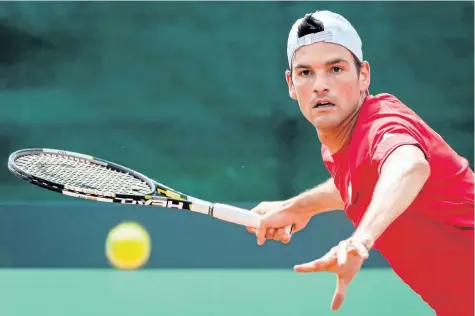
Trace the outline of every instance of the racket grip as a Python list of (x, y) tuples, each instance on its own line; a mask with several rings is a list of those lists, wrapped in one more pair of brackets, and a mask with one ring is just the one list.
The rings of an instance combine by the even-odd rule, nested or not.
[(217, 203), (213, 203), (213, 210), (211, 216), (221, 220), (244, 226), (255, 228), (258, 226), (260, 219), (261, 215), (250, 211), (229, 205), (225, 204)]
[[(213, 211), (210, 215), (218, 219), (240, 225), (255, 228), (258, 226), (261, 216), (259, 214), (243, 209), (229, 205), (225, 204), (217, 203), (213, 203)], [(289, 225), (285, 227), (285, 233), (291, 237), (293, 230), (293, 225)]]

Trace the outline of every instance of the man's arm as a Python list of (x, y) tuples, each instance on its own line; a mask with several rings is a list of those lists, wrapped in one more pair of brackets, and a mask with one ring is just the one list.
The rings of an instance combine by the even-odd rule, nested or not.
[(344, 208), (344, 204), (341, 198), (338, 190), (334, 184), (332, 177), (330, 179), (319, 185), (296, 196), (285, 201), (263, 202), (253, 209), (252, 211), (262, 215), (260, 223), (255, 229), (248, 227), (247, 230), (251, 233), (256, 233), (257, 240), (259, 245), (263, 245), (266, 239), (272, 239), (286, 243), (290, 241), (291, 236), (285, 233), (284, 227), (293, 224), (295, 233), (306, 226), (312, 216), (321, 213)]
[(333, 178), (331, 178), (315, 187), (285, 201), (285, 204), (288, 209), (301, 214), (307, 213), (312, 216), (317, 214), (335, 210), (344, 210), (344, 203), (339, 192), (334, 183)]
[(370, 249), (373, 245), (375, 240), (377, 240), (390, 224), (400, 216), (411, 204), (422, 189), (430, 174), (430, 167), (422, 150), (415, 146), (411, 145), (405, 145), (399, 147), (390, 154), (382, 166), (379, 179), (375, 187), (372, 200), (358, 227), (352, 237), (361, 241)]

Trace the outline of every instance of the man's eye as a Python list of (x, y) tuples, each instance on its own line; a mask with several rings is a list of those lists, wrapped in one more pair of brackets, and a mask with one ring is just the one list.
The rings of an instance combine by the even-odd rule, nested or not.
[(301, 76), (308, 76), (310, 73), (310, 71), (308, 70), (302, 70), (300, 73)]
[(333, 67), (332, 68), (332, 72), (337, 73), (341, 72), (343, 69), (341, 67), (335, 66)]

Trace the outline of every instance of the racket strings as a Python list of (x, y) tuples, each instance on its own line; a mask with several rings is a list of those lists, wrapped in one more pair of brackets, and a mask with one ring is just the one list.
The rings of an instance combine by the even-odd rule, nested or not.
[(95, 163), (88, 160), (69, 156), (64, 156), (56, 154), (52, 154), (40, 153), (42, 154), (21, 156), (15, 161), (17, 166), (23, 171), (32, 175), (55, 183), (105, 192), (121, 194), (137, 194), (142, 195), (151, 193), (152, 189), (146, 182), (130, 174), (101, 165)]

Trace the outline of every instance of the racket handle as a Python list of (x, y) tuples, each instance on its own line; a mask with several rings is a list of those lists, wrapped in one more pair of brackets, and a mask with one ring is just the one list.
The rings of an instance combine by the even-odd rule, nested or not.
[[(211, 216), (221, 220), (244, 226), (255, 228), (258, 226), (261, 216), (262, 215), (243, 209), (225, 204), (217, 203), (213, 203), (213, 210)], [(288, 225), (290, 226), (285, 227), (285, 234), (291, 236), (293, 229), (293, 225)]]

